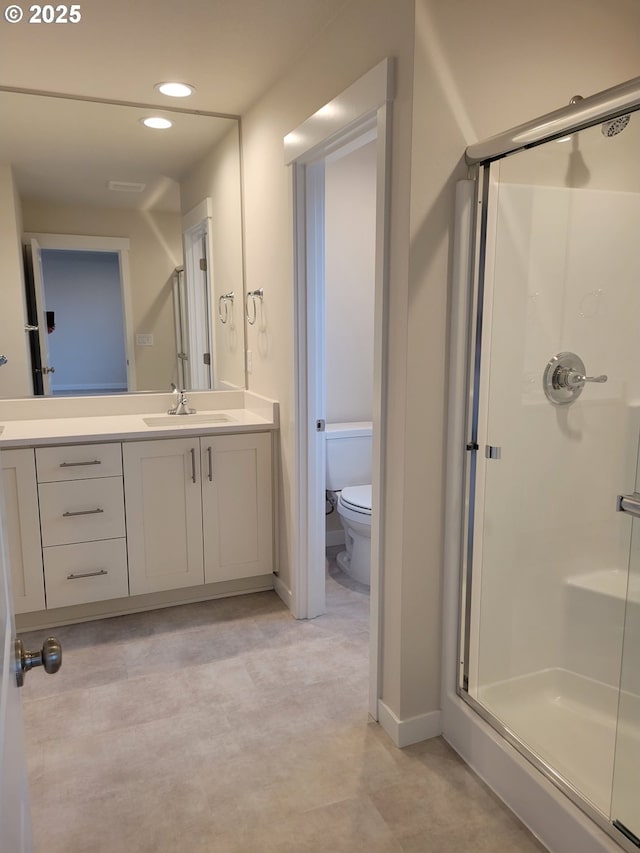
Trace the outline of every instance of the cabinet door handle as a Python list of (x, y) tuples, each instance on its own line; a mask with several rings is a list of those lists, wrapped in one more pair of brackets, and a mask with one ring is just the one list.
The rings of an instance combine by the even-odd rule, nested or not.
[(210, 445), (207, 449), (208, 463), (208, 478), (211, 483), (213, 480), (213, 467), (212, 452), (212, 448)]
[(97, 514), (104, 513), (104, 509), (100, 508), (96, 508), (91, 510), (77, 511), (72, 512), (66, 511), (62, 514), (62, 517), (66, 518), (87, 515)]
[(103, 464), (101, 460), (89, 460), (91, 461), (77, 462), (63, 462), (59, 464), (60, 469), (61, 468), (90, 466)]
[(196, 465), (195, 450), (193, 447), (190, 451), (191, 456), (192, 470), (192, 481), (194, 484), (197, 482), (196, 469)]
[(105, 569), (98, 570), (79, 573), (72, 573), (66, 576), (69, 581), (70, 580), (86, 578), (98, 576), (107, 575), (108, 571)]

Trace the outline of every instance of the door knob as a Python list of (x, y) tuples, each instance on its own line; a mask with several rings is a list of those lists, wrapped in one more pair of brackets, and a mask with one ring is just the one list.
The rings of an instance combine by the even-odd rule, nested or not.
[(39, 651), (26, 651), (21, 639), (15, 639), (16, 677), (18, 687), (23, 686), (26, 673), (36, 666), (43, 666), (47, 674), (54, 674), (60, 669), (62, 661), (62, 650), (60, 642), (54, 637), (47, 637)]

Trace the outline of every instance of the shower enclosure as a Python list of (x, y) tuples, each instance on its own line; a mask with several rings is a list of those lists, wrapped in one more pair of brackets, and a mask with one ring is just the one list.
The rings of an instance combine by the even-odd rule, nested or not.
[(466, 157), (476, 172), (475, 270), (469, 331), (470, 367), (466, 457), (466, 517), (462, 577), (459, 694), (626, 850), (640, 848), (640, 292), (640, 78), (592, 98), (575, 98), (571, 108), (469, 149)]

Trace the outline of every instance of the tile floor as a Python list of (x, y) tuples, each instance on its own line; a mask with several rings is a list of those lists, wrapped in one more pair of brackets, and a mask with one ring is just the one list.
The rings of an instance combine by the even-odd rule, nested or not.
[[(440, 738), (398, 751), (367, 715), (368, 635), (368, 591), (347, 579), (331, 561), (327, 581), (328, 614), (312, 621), (295, 621), (274, 593), (259, 593), (56, 629), (64, 650), (64, 665), (58, 675), (30, 674), (23, 691), (36, 853), (363, 853), (478, 851), (485, 853), (533, 853), (544, 849)], [(40, 641), (42, 632), (23, 636), (32, 643)]]

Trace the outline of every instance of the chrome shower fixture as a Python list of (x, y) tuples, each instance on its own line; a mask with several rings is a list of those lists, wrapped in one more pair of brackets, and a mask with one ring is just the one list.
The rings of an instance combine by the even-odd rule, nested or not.
[(629, 123), (630, 119), (630, 114), (626, 114), (605, 122), (604, 122), (601, 127), (602, 134), (606, 137), (612, 137), (617, 135), (625, 129)]
[(587, 383), (594, 383), (601, 384), (607, 382), (607, 375), (587, 376), (583, 360), (573, 352), (562, 352), (553, 356), (546, 365), (543, 376), (543, 389), (550, 402), (555, 405), (568, 405), (574, 402), (579, 397)]

